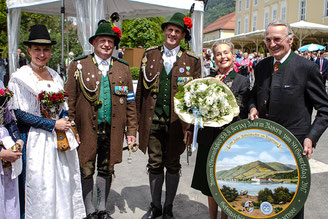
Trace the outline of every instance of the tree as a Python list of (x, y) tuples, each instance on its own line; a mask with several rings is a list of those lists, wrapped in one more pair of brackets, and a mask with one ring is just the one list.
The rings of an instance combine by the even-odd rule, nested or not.
[(275, 189), (274, 190), (273, 199), (274, 197), (274, 201), (277, 205), (278, 204), (281, 202), (285, 203), (290, 202), (293, 196), (290, 194), (289, 189), (281, 186), (282, 187), (279, 187)]
[(0, 48), (4, 49), (6, 52), (7, 48), (7, 40), (8, 42), (7, 33), (7, 21), (6, 4), (6, 0), (0, 0)]
[(224, 197), (228, 202), (232, 202), (238, 197), (238, 193), (236, 189), (235, 188), (231, 189), (230, 187), (223, 185), (221, 190), (222, 194)]
[(270, 203), (273, 203), (274, 199), (273, 198), (273, 194), (271, 190), (267, 188), (264, 188), (264, 190), (260, 190), (258, 193), (258, 201), (260, 202), (264, 202), (266, 201)]
[(213, 22), (220, 17), (227, 14), (232, 12), (235, 11), (235, 0), (209, 0), (207, 5), (205, 9), (204, 18), (204, 25), (205, 27), (209, 25), (209, 24)]
[(141, 18), (131, 20), (127, 20), (123, 21), (122, 30), (121, 46), (125, 46), (135, 48), (140, 45), (144, 48), (147, 48), (161, 44), (163, 40), (162, 30), (160, 25), (165, 21), (165, 17), (156, 17), (152, 18), (145, 18), (141, 19)]

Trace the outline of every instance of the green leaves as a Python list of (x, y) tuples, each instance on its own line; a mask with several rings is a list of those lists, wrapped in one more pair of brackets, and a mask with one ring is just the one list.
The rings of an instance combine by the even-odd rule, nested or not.
[(162, 33), (161, 24), (166, 21), (164, 17), (157, 17), (153, 18), (148, 18), (128, 20), (123, 21), (123, 27), (122, 25), (123, 35), (121, 41), (121, 46), (126, 46), (134, 48), (138, 47), (140, 44), (144, 48), (148, 48), (154, 46), (162, 44), (164, 38)]
[(213, 22), (220, 17), (227, 14), (232, 12), (235, 11), (235, 0), (209, 0), (209, 1), (205, 10), (204, 17), (204, 27), (208, 26), (209, 24)]

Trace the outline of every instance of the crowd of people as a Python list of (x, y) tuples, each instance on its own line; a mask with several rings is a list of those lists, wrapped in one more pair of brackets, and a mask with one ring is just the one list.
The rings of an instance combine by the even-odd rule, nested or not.
[[(236, 72), (247, 77), (249, 79), (250, 83), (250, 88), (252, 88), (254, 84), (254, 73), (253, 69), (260, 61), (264, 59), (264, 54), (262, 53), (253, 52), (249, 54), (245, 50), (245, 52), (239, 49), (234, 50), (232, 51), (234, 58), (233, 67)], [(214, 72), (216, 71), (216, 65), (214, 61), (214, 56), (211, 51), (213, 50), (207, 50), (203, 55), (203, 63), (205, 71), (205, 76), (211, 75), (211, 71)]]
[[(57, 72), (46, 66), (51, 57), (51, 46), (57, 43), (51, 39), (47, 28), (43, 25), (32, 25), (28, 40), (24, 41), (31, 61), (25, 64), (12, 74), (8, 86), (8, 97), (1, 103), (0, 150), (0, 218), (106, 219), (111, 217), (106, 207), (110, 200), (109, 195), (116, 164), (122, 162), (123, 139), (125, 134), (129, 149), (137, 145), (136, 136), (139, 131), (140, 150), (144, 153), (148, 153), (148, 172), (151, 201), (149, 209), (142, 218), (174, 218), (173, 207), (181, 172), (180, 156), (192, 140), (193, 126), (180, 120), (173, 107), (173, 99), (180, 85), (201, 77), (201, 62), (198, 56), (180, 46), (180, 40), (190, 41), (191, 19), (180, 13), (176, 13), (161, 26), (165, 39), (163, 44), (147, 49), (142, 58), (136, 95), (134, 94), (130, 69), (126, 61), (112, 56), (114, 49), (120, 44), (121, 30), (105, 20), (101, 20), (95, 33), (89, 40), (94, 49), (94, 53), (72, 59), (74, 55), (67, 61), (68, 77), (66, 85)], [(240, 104), (240, 113), (231, 123), (244, 118), (266, 118), (281, 124), (294, 134), (304, 147), (303, 154), (310, 159), (313, 148), (328, 125), (328, 97), (322, 82), (328, 67), (324, 52), (314, 56), (311, 61), (296, 54), (290, 50), (294, 37), (289, 24), (277, 21), (269, 24), (265, 32), (265, 42), (271, 56), (266, 58), (261, 54), (254, 52), (250, 54), (234, 49), (233, 44), (226, 42), (214, 43), (211, 52), (205, 55), (204, 67), (208, 70), (207, 77), (217, 77), (230, 88)], [(206, 174), (206, 161), (212, 143), (225, 127), (215, 128), (206, 127), (200, 130), (197, 140), (199, 145), (191, 187), (200, 191), (208, 197), (209, 214), (211, 219), (217, 218), (218, 206), (209, 189)], [(311, 126), (312, 108), (317, 109), (317, 114)], [(162, 205), (162, 188), (165, 181), (165, 203)], [(96, 185), (98, 201), (93, 200), (94, 185)], [(303, 208), (295, 218), (305, 218)], [(227, 218), (226, 214), (221, 210), (221, 218)], [(0, 88), (5, 87), (0, 82)]]

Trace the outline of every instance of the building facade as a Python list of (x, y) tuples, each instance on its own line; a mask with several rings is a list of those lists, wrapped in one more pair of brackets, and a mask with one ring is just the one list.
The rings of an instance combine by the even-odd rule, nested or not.
[(233, 12), (219, 18), (212, 23), (207, 26), (203, 31), (204, 36), (203, 37), (203, 41), (217, 40), (218, 39), (234, 36), (235, 30), (234, 28), (235, 24), (235, 12)]
[(309, 22), (320, 24), (328, 25), (328, 0), (236, 0), (235, 21), (235, 35), (251, 32), (258, 30), (262, 30), (273, 20), (278, 19), (286, 21), (289, 23), (294, 23), (303, 20)]

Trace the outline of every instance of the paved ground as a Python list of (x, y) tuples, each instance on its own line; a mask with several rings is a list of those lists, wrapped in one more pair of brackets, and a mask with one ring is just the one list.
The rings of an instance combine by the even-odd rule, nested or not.
[[(146, 172), (147, 155), (144, 155), (140, 150), (132, 154), (132, 163), (128, 164), (127, 160), (128, 156), (128, 151), (124, 152), (123, 162), (115, 167), (116, 173), (116, 177), (113, 182), (112, 189), (110, 194), (112, 202), (107, 206), (112, 215), (111, 216), (116, 219), (128, 219), (141, 218), (143, 214), (147, 211), (150, 200), (150, 195), (148, 181), (148, 176)], [(312, 174), (311, 187), (310, 193), (305, 206), (305, 219), (324, 219), (328, 218), (328, 148), (328, 132), (326, 131), (318, 143), (317, 148), (310, 162)], [(186, 154), (181, 155), (182, 170), (182, 174), (176, 198), (174, 202), (174, 214), (177, 219), (198, 219), (209, 218), (207, 204), (207, 198), (199, 192), (190, 187), (194, 166), (196, 154), (191, 157), (190, 166), (186, 165)], [(165, 194), (163, 191), (163, 198)]]

